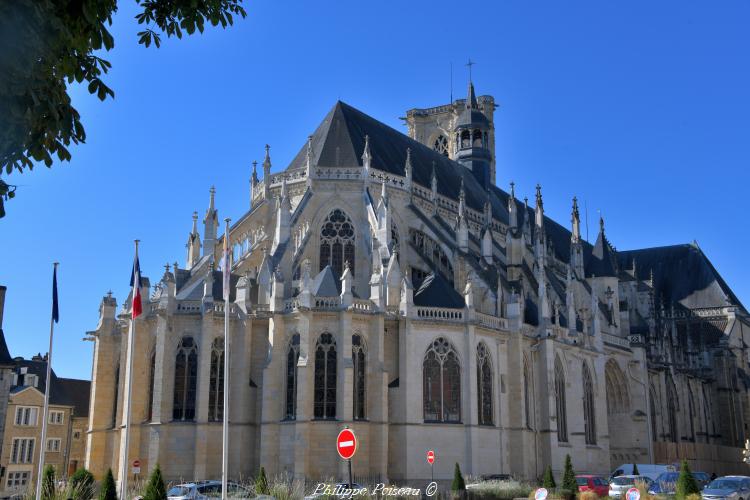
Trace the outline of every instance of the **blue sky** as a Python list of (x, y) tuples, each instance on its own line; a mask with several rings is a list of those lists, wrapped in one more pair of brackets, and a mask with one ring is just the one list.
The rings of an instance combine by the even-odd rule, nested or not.
[(743, 302), (750, 303), (748, 198), (745, 194), (750, 178), (750, 67), (748, 63), (750, 4), (746, 1), (495, 1), (463, 3), (437, 1), (315, 2), (246, 1), (247, 17), (228, 30), (208, 29), (204, 35), (165, 41), (159, 50), (137, 46), (134, 2), (122, 0), (112, 29), (117, 47), (105, 56), (114, 66), (107, 80), (117, 97), (103, 104), (76, 85), (71, 90), (88, 135), (87, 143), (72, 149), (73, 161), (7, 178), (19, 186), (17, 198), (7, 205), (8, 216), (1, 220), (0, 283), (8, 286), (4, 327), (11, 354), (27, 356), (47, 349), (52, 261), (59, 260), (61, 322), (57, 328), (54, 367), (61, 376), (89, 378), (93, 345), (80, 339), (96, 326), (100, 298), (111, 288), (121, 304), (127, 293), (134, 238), (141, 238), (141, 269), (154, 282), (162, 275), (164, 262), (185, 261), (185, 244), (193, 210), (205, 213), (210, 185), (216, 185), (219, 216), (237, 219), (247, 209), (250, 162), (262, 159), (264, 144), (270, 143), (274, 171), (285, 167), (338, 98), (399, 129), (406, 109), (444, 104), (450, 97), (450, 67), (453, 63), (454, 96), (464, 96), (467, 78), (466, 59), (476, 60), (473, 72), (477, 93), (493, 95), (500, 106), (496, 115), (498, 184), (504, 188), (514, 179), (518, 195), (532, 197), (535, 183), (542, 183), (547, 214), (567, 226), (572, 196), (577, 195), (587, 210), (593, 240), (598, 209), (605, 215), (608, 235), (616, 248), (627, 249), (697, 241)]

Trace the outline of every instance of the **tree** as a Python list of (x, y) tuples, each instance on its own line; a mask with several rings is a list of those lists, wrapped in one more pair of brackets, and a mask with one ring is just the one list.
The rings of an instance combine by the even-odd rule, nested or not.
[(464, 479), (461, 472), (459, 464), (456, 461), (454, 472), (454, 476), (453, 481), (451, 487), (451, 491), (460, 493), (465, 491), (466, 487)]
[(167, 500), (167, 495), (166, 488), (164, 483), (159, 464), (157, 463), (151, 474), (143, 496), (143, 500)]
[(93, 474), (85, 468), (82, 468), (75, 471), (75, 472), (70, 478), (70, 496), (76, 500), (88, 500), (93, 497), (95, 480)]
[(542, 486), (547, 490), (551, 490), (556, 488), (556, 484), (554, 478), (554, 476), (552, 472), (551, 465), (548, 465), (543, 476), (542, 482)]
[(578, 487), (575, 476), (570, 455), (566, 455), (564, 466), (564, 471), (562, 483), (562, 488), (569, 491), (573, 494), (576, 494), (578, 490)]
[(683, 460), (681, 466), (680, 473), (676, 484), (675, 495), (677, 499), (685, 499), (688, 495), (700, 493), (700, 489), (689, 467), (687, 460)]
[(108, 469), (102, 484), (99, 496), (99, 500), (117, 500), (116, 486), (115, 483), (111, 468)]
[(639, 475), (639, 471), (637, 466), (638, 465), (634, 463), (633, 466), (632, 475)]
[(255, 489), (257, 495), (269, 495), (270, 491), (265, 471), (263, 466), (261, 466), (259, 473), (255, 481)]
[(45, 465), (43, 470), (42, 483), (42, 499), (47, 500), (55, 498), (55, 468), (51, 465)]
[[(68, 87), (74, 82), (87, 85), (88, 91), (103, 101), (108, 97), (114, 98), (114, 91), (101, 79), (111, 67), (110, 63), (96, 55), (101, 49), (108, 51), (114, 47), (114, 38), (106, 28), (112, 24), (112, 16), (117, 10), (118, 0), (15, 0), (0, 3), (0, 47), (4, 47), (0, 63), (0, 116), (4, 117), (0, 133), (0, 173), (32, 169), (36, 161), (51, 167), (55, 155), (59, 161), (68, 161), (72, 158), (67, 146), (85, 142), (86, 136), (79, 114), (72, 105)], [(207, 23), (224, 28), (234, 23), (234, 16), (247, 17), (241, 0), (135, 0), (141, 9), (134, 19), (145, 28), (137, 34), (139, 45), (160, 47), (161, 36), (182, 38), (184, 33), (191, 35), (197, 30), (202, 33)], [(0, 218), (3, 213), (2, 201), (11, 198), (15, 187), (0, 181)]]

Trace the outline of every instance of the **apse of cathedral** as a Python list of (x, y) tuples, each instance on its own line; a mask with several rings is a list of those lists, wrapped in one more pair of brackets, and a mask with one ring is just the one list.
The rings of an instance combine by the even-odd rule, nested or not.
[[(720, 473), (738, 472), (740, 447), (748, 433), (748, 356), (744, 334), (750, 330), (747, 312), (696, 243), (620, 252), (608, 239), (603, 219), (594, 245), (582, 238), (578, 200), (571, 199), (571, 221), (562, 225), (545, 216), (542, 186), (536, 186), (534, 200), (517, 200), (512, 181), (507, 191), (495, 185), (494, 98), (476, 95), (470, 82), (466, 98), (433, 108), (408, 110), (405, 135), (348, 104), (337, 102), (285, 169), (272, 172), (271, 150), (267, 145), (261, 173), (253, 162), (245, 214), (234, 214), (227, 233), (222, 228), (213, 187), (202, 219), (194, 212), (184, 261), (169, 266), (153, 287), (144, 278), (144, 312), (136, 321), (130, 458), (137, 457), (146, 470), (159, 462), (166, 479), (217, 479), (221, 473), (223, 390), (230, 391), (230, 477), (253, 476), (262, 465), (267, 473), (310, 479), (343, 476), (345, 464), (335, 452), (336, 434), (346, 425), (356, 432), (360, 446), (352, 463), (355, 480), (410, 482), (431, 477), (425, 451), (436, 451), (435, 478), (449, 479), (457, 462), (467, 475), (507, 473), (520, 478), (538, 478), (549, 464), (556, 473), (571, 454), (577, 471), (605, 474), (622, 463), (670, 463), (688, 457), (694, 469)], [(108, 295), (101, 301), (99, 323), (90, 336), (96, 342), (86, 466), (98, 477), (108, 468), (120, 471), (125, 356), (130, 297), (117, 309), (116, 299)], [(223, 380), (225, 303), (222, 297), (221, 253), (226, 239), (232, 251), (229, 308), (230, 380)]]

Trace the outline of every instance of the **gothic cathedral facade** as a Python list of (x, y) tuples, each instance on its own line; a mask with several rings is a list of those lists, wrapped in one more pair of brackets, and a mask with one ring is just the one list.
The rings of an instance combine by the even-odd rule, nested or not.
[[(740, 447), (748, 433), (750, 372), (745, 332), (750, 333), (748, 313), (696, 244), (618, 251), (608, 242), (603, 219), (594, 245), (584, 240), (575, 197), (568, 229), (545, 216), (541, 186), (537, 186), (533, 206), (496, 186), (494, 98), (476, 95), (470, 82), (466, 98), (442, 106), (407, 111), (407, 136), (342, 102), (337, 102), (286, 169), (272, 173), (268, 146), (260, 179), (254, 164), (250, 179), (248, 210), (221, 234), (213, 187), (201, 229), (195, 212), (184, 264), (171, 265), (153, 287), (144, 281), (144, 313), (136, 321), (129, 460), (138, 459), (146, 472), (159, 462), (166, 479), (200, 480), (220, 478), (224, 389), (230, 391), (230, 477), (251, 476), (263, 465), (267, 473), (311, 479), (344, 476), (345, 466), (335, 451), (335, 436), (346, 425), (355, 431), (361, 443), (352, 467), (360, 481), (416, 482), (431, 477), (425, 451), (436, 451), (435, 478), (450, 479), (456, 461), (470, 475), (505, 473), (537, 479), (549, 464), (558, 474), (568, 453), (578, 472), (606, 473), (622, 463), (670, 463), (688, 457), (698, 469), (716, 473), (740, 471)], [(119, 309), (111, 294), (100, 302), (98, 327), (88, 334), (95, 342), (86, 464), (97, 476), (127, 460), (121, 442), (130, 296)], [(225, 238), (232, 249), (228, 336), (225, 340), (220, 256)], [(225, 389), (223, 363), (230, 362), (230, 377)], [(225, 341), (231, 346), (229, 360), (224, 358)]]

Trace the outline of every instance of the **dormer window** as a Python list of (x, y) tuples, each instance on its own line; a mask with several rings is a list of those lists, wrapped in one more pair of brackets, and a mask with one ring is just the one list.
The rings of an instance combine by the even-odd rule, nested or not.
[(443, 155), (447, 157), (449, 156), (449, 152), (448, 139), (443, 135), (439, 135), (435, 140), (433, 144), (433, 149)]

